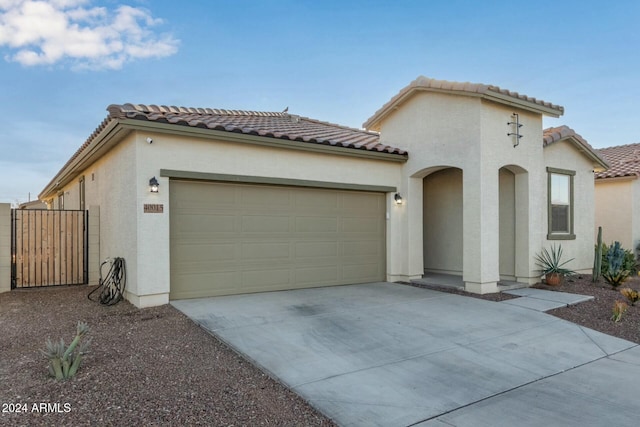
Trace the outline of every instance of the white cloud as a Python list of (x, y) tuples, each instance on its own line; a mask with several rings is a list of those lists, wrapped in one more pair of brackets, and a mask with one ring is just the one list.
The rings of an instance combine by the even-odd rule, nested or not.
[(91, 6), (89, 0), (0, 0), (0, 48), (5, 47), (10, 49), (11, 53), (5, 56), (6, 60), (16, 62), (26, 66), (49, 65), (68, 60), (75, 69), (120, 69), (126, 62), (141, 58), (158, 58), (173, 55), (177, 50), (179, 41), (169, 34), (156, 34), (150, 29), (163, 23), (161, 19), (155, 18), (145, 9), (128, 6), (120, 6), (114, 10)]

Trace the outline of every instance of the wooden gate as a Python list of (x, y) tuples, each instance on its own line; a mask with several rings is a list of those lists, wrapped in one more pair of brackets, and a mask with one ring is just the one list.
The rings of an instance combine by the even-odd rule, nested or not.
[(24, 288), (88, 283), (88, 271), (87, 267), (88, 251), (88, 216), (87, 211), (72, 210), (15, 210), (11, 210), (12, 250), (12, 288)]

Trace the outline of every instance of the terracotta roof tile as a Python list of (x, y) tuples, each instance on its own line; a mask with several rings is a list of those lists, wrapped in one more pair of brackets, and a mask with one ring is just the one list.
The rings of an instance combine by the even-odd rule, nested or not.
[(379, 133), (342, 126), (286, 113), (215, 109), (149, 105), (124, 104), (108, 106), (109, 117), (116, 119), (127, 119), (142, 120), (223, 131), (240, 133), (307, 143), (328, 145), (361, 150), (381, 152), (406, 156), (406, 151), (379, 143)]
[(636, 143), (599, 149), (596, 151), (610, 164), (610, 169), (596, 174), (596, 179), (600, 179), (626, 177), (640, 177), (640, 143)]
[(525, 104), (530, 104), (530, 108), (542, 109), (546, 113), (557, 117), (564, 114), (564, 108), (560, 106), (522, 94), (504, 89), (497, 86), (478, 83), (462, 82), (457, 82), (442, 80), (438, 80), (422, 76), (419, 76), (384, 105), (377, 111), (364, 123), (363, 127), (369, 129), (375, 127), (377, 123), (393, 109), (395, 105), (415, 91), (421, 90), (447, 92), (480, 96), (497, 100), (504, 100), (517, 101)]

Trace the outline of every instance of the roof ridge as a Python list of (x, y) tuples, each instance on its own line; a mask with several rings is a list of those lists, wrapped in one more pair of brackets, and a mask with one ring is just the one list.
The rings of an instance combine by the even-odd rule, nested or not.
[(414, 91), (424, 91), (445, 92), (482, 97), (503, 102), (505, 97), (514, 99), (521, 107), (525, 102), (536, 111), (558, 117), (564, 113), (564, 107), (546, 101), (505, 89), (500, 88), (499, 86), (480, 83), (462, 82), (435, 79), (420, 75), (401, 90), (374, 113), (363, 125), (364, 128), (369, 128), (376, 127), (379, 121), (389, 113), (398, 104), (404, 101), (408, 97), (412, 96)]
[(112, 104), (108, 106), (107, 110), (112, 117), (123, 117), (127, 112), (144, 113), (175, 113), (177, 114), (184, 113), (205, 115), (244, 116), (273, 117), (284, 117), (290, 114), (283, 112), (274, 112), (247, 110), (225, 109), (193, 107), (159, 105), (153, 104), (140, 104), (127, 103), (123, 104)]

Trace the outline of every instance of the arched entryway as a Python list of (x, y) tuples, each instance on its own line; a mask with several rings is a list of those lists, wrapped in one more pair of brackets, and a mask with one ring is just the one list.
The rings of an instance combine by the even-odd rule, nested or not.
[(423, 178), (423, 249), (424, 273), (440, 273), (458, 275), (462, 276), (463, 268), (463, 173), (461, 169), (452, 167), (438, 169)]

